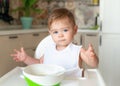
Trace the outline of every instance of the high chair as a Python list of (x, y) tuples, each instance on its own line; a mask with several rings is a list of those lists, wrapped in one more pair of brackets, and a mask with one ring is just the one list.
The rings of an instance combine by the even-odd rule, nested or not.
[(40, 58), (44, 53), (46, 47), (49, 46), (55, 42), (53, 41), (51, 36), (49, 35), (47, 36), (41, 41), (40, 42), (37, 47), (35, 51), (35, 53), (34, 57), (38, 59), (40, 59)]

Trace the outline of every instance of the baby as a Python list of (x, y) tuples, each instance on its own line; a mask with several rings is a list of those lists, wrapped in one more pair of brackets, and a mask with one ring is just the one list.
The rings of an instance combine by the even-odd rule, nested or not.
[[(15, 53), (10, 55), (14, 57), (14, 60), (18, 62), (21, 61), (27, 64), (28, 65), (37, 63), (44, 64), (53, 64), (61, 66), (65, 68), (66, 70), (79, 69), (82, 67), (82, 61), (83, 61), (88, 65), (92, 67), (97, 67), (98, 65), (98, 57), (97, 57), (91, 44), (89, 44), (89, 46), (87, 50), (83, 49), (82, 46), (73, 44), (72, 42), (75, 34), (77, 33), (77, 29), (78, 29), (76, 24), (75, 21), (73, 14), (68, 10), (64, 8), (61, 8), (53, 10), (49, 16), (48, 20), (48, 24), (49, 32), (54, 42), (55, 43), (50, 45), (52, 46), (47, 46), (43, 56), (40, 57), (40, 59), (37, 59), (33, 58), (26, 54), (26, 53), (22, 47), (20, 50), (20, 51), (15, 49)], [(78, 75), (80, 75), (79, 73)]]

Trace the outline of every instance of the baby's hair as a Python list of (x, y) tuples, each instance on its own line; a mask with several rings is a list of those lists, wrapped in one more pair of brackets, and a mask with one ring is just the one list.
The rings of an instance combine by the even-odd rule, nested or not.
[(49, 16), (48, 19), (48, 29), (49, 27), (49, 30), (51, 25), (54, 21), (64, 19), (68, 19), (70, 23), (74, 26), (77, 25), (75, 23), (74, 14), (73, 16), (72, 12), (65, 8), (58, 8), (54, 10), (53, 10)]

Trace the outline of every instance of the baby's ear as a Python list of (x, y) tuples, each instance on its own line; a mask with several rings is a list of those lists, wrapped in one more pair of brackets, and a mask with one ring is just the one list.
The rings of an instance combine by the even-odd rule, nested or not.
[(74, 34), (76, 34), (78, 29), (78, 26), (76, 24), (74, 27)]

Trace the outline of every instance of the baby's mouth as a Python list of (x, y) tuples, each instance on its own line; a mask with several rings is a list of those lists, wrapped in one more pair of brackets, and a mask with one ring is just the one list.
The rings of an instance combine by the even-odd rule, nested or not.
[(65, 41), (65, 39), (61, 39), (63, 40), (59, 40), (59, 42)]

